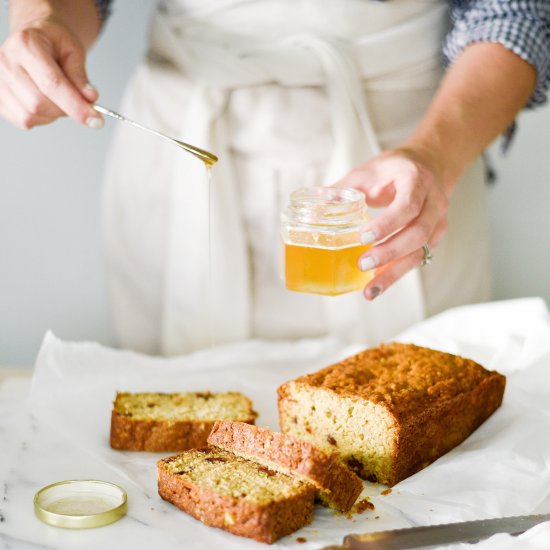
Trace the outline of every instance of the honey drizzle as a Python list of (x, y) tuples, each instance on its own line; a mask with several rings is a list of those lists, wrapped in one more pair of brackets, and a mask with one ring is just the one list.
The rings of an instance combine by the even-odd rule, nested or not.
[(207, 304), (207, 321), (208, 343), (210, 348), (214, 348), (213, 311), (213, 288), (212, 265), (212, 253), (211, 208), (212, 202), (211, 198), (212, 194), (212, 168), (213, 164), (205, 161), (204, 164), (206, 172), (207, 186), (207, 245), (208, 249), (207, 260), (208, 293)]

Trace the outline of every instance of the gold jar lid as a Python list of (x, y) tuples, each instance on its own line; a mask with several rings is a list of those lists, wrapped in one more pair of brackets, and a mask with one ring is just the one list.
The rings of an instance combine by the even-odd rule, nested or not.
[(97, 480), (67, 480), (48, 485), (37, 492), (34, 498), (34, 508), (36, 516), (45, 523), (57, 527), (77, 529), (82, 528), (93, 528), (107, 525), (116, 521), (125, 515), (127, 510), (127, 494), (121, 487), (108, 482)]

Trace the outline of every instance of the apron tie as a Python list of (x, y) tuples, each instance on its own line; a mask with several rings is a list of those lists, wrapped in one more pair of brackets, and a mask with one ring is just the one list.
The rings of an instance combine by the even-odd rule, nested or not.
[[(248, 252), (229, 147), (226, 114), (232, 88), (277, 82), (284, 86), (324, 86), (328, 94), (334, 146), (321, 183), (330, 185), (352, 168), (378, 154), (381, 149), (364, 100), (364, 75), (369, 74), (373, 86), (384, 87), (387, 76), (394, 85), (406, 88), (408, 79), (415, 86), (415, 75), (396, 76), (391, 66), (380, 61), (379, 54), (394, 43), (406, 44), (409, 36), (422, 37), (412, 52), (408, 52), (406, 62), (411, 65), (433, 58), (435, 47), (439, 48), (439, 35), (432, 30), (440, 27), (446, 12), (445, 6), (437, 4), (414, 20), (356, 42), (310, 34), (294, 34), (277, 41), (262, 42), (262, 36), (240, 36), (216, 26), (215, 12), (203, 21), (180, 15), (157, 13), (152, 31), (152, 57), (168, 59), (188, 78), (192, 92), (181, 121), (179, 138), (217, 154), (221, 161), (213, 168), (210, 201), (208, 208), (208, 184), (205, 168), (191, 155), (179, 155), (173, 171), (169, 240), (167, 251), (161, 342), (161, 352), (168, 356), (251, 337), (251, 296)], [(424, 318), (424, 302), (418, 273), (414, 269), (375, 302), (369, 303), (352, 295), (323, 298), (331, 332), (364, 341), (366, 336), (355, 321), (359, 315), (371, 321), (373, 339), (386, 330), (384, 312), (403, 309), (404, 326)], [(389, 51), (387, 58), (398, 66), (403, 63), (402, 57)], [(212, 226), (208, 235), (208, 217)]]

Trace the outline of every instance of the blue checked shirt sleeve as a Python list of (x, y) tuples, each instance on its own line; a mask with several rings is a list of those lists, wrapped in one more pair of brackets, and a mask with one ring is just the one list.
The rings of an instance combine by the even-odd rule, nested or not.
[(93, 0), (98, 10), (102, 24), (104, 24), (108, 17), (110, 13), (111, 8), (112, 0)]
[(545, 103), (550, 82), (550, 0), (452, 0), (450, 11), (452, 27), (444, 43), (443, 53), (445, 61), (448, 65), (457, 57), (466, 46), (474, 42), (488, 42), (499, 43), (531, 64), (537, 70), (537, 83), (536, 88), (527, 106), (532, 107)]

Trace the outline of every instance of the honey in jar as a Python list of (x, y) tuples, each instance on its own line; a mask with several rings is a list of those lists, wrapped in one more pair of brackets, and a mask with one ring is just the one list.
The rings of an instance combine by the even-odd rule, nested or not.
[(362, 289), (373, 278), (373, 271), (363, 272), (358, 269), (358, 257), (370, 247), (359, 243), (359, 230), (369, 221), (364, 194), (354, 189), (349, 189), (330, 187), (312, 187), (299, 189), (291, 194), (289, 205), (282, 217), (282, 234), (285, 250), (285, 276), (286, 286), (289, 290), (333, 296)]

